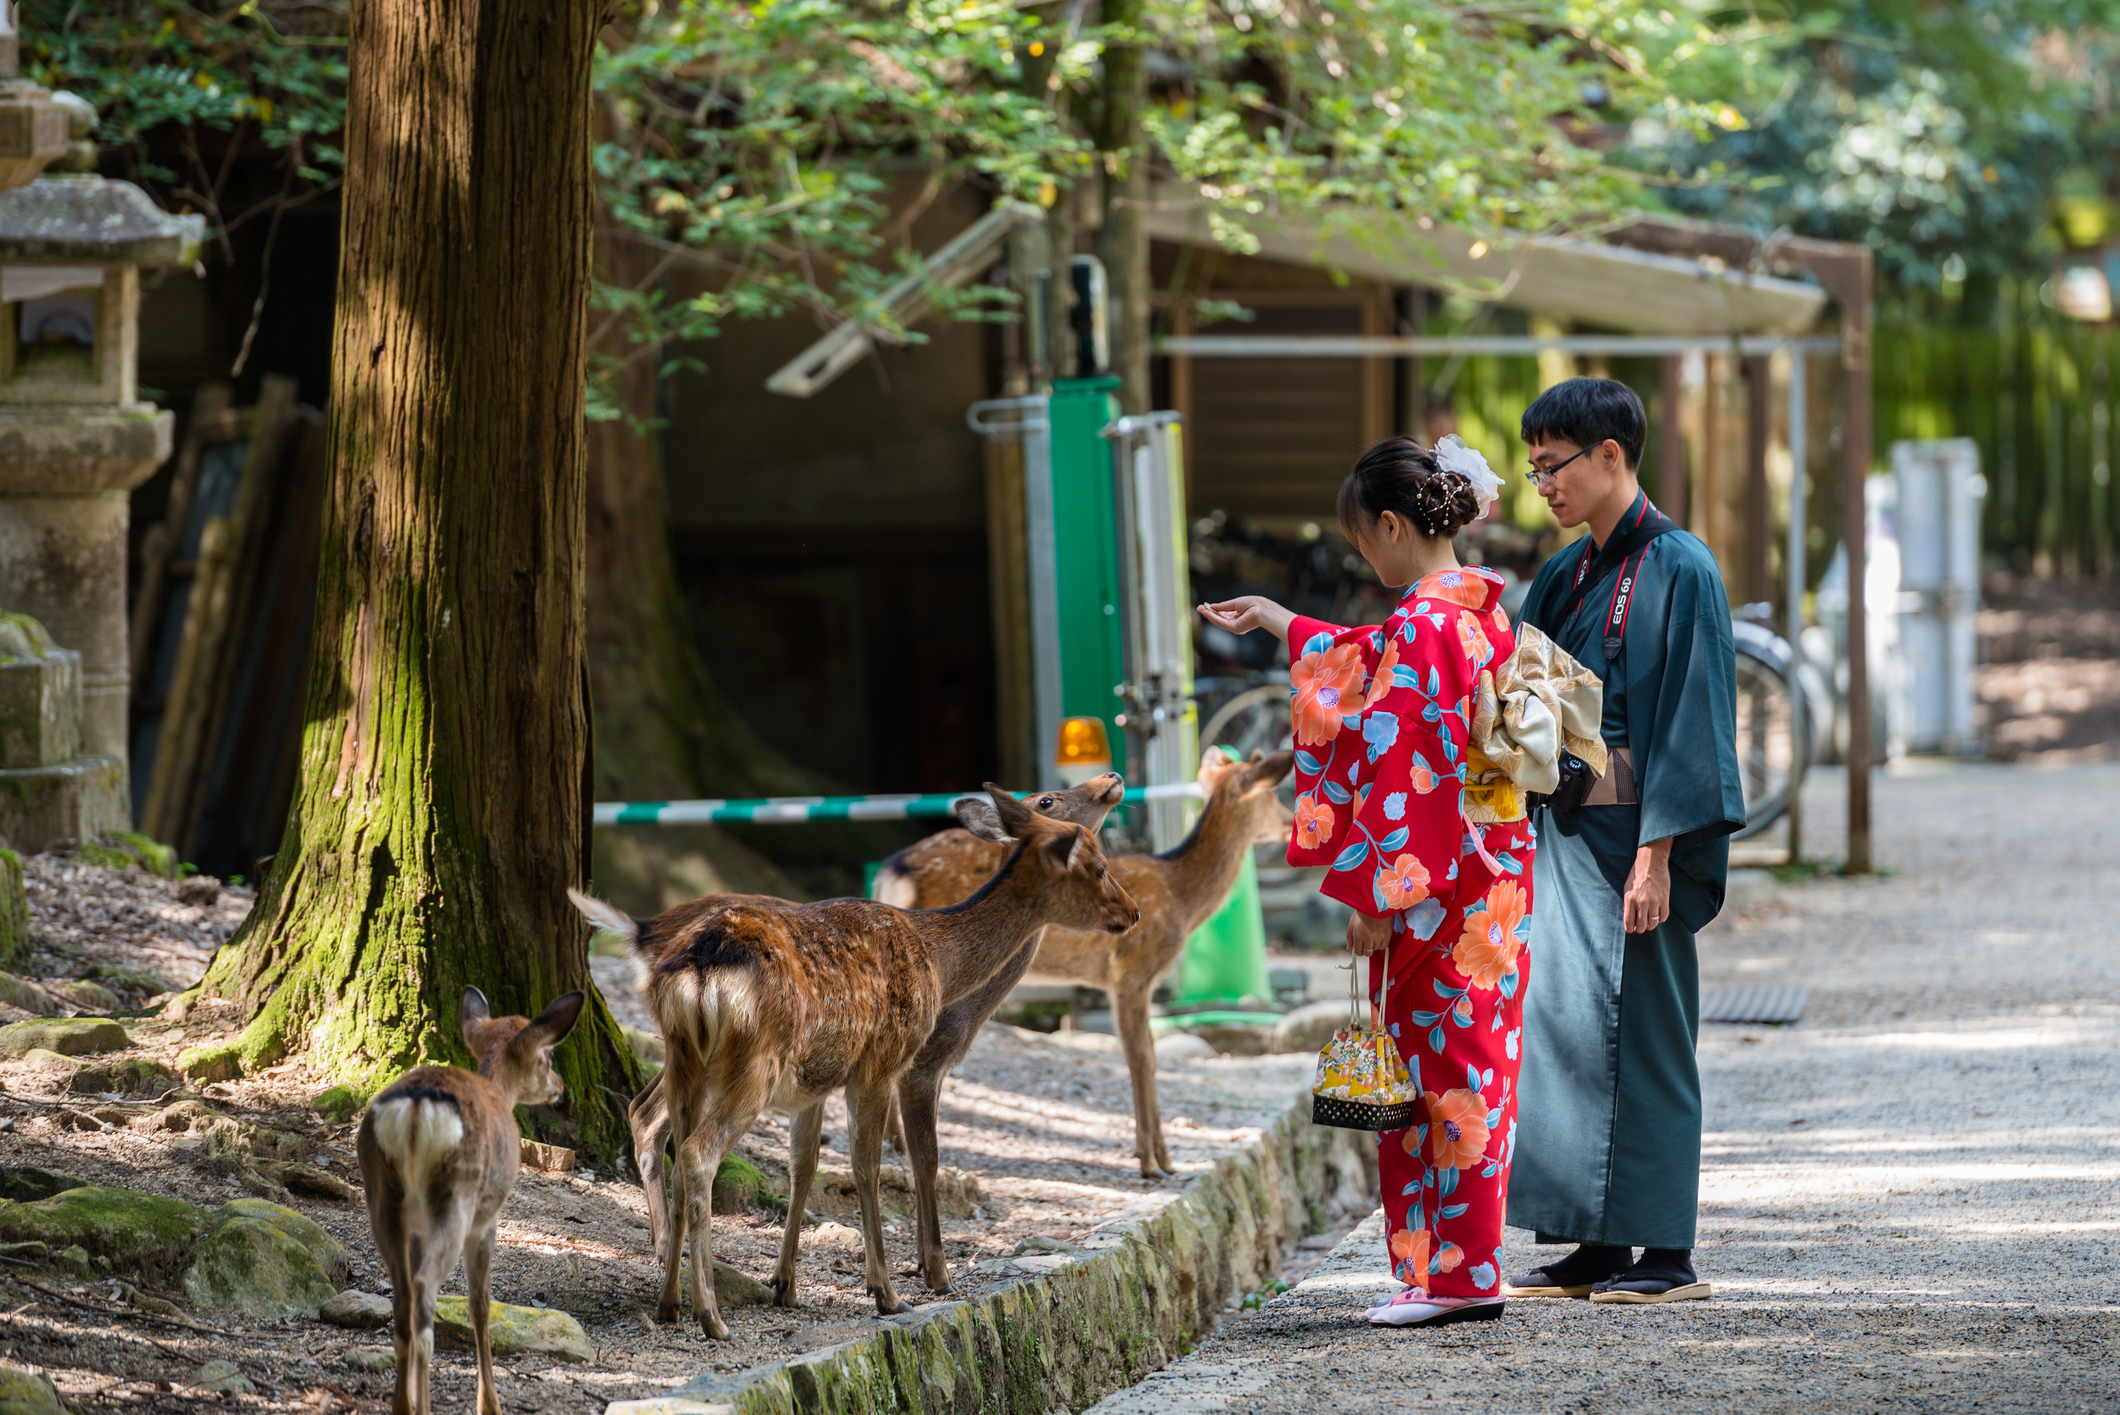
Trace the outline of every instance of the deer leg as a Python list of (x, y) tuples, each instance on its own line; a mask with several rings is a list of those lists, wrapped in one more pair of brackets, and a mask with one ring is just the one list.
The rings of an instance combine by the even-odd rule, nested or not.
[(807, 1200), (816, 1172), (824, 1115), (824, 1102), (820, 1101), (792, 1117), (790, 1129), (791, 1186), (782, 1244), (774, 1277), (769, 1284), (775, 1292), (774, 1306), (798, 1307), (796, 1269), (800, 1236)]
[[(658, 1321), (674, 1324), (680, 1317), (680, 1280), (685, 1251), (690, 1209), (690, 1191), (686, 1166), (681, 1162), (671, 1169), (672, 1201), (666, 1214), (667, 1230), (663, 1246), (664, 1282), (658, 1309)], [(665, 1119), (685, 1138), (679, 1148), (681, 1159), (685, 1145), (697, 1137), (705, 1122), (704, 1106), (694, 1093), (680, 1094), (673, 1088), (665, 1091), (666, 1101), (671, 1104)], [(711, 1193), (711, 1174), (707, 1182)]]
[(918, 1265), (921, 1276), (931, 1291), (941, 1295), (951, 1291), (950, 1275), (942, 1244), (936, 1183), (938, 1166), (937, 1111), (940, 1076), (908, 1071), (897, 1087), (895, 1113), (903, 1118), (915, 1195)]
[(411, 1382), (414, 1366), (411, 1354), (414, 1334), (412, 1291), (412, 1261), (409, 1241), (394, 1201), (382, 1195), (380, 1186), (370, 1188), (372, 1223), (391, 1284), (392, 1330), (396, 1360), (394, 1370), (393, 1415), (412, 1415)]
[(849, 1086), (847, 1095), (852, 1123), (850, 1138), (851, 1167), (861, 1210), (868, 1292), (875, 1298), (879, 1314), (888, 1315), (905, 1310), (891, 1283), (882, 1240), (882, 1219), (879, 1184), (883, 1132), (891, 1087), (886, 1084), (860, 1089)]
[(629, 1124), (647, 1209), (651, 1244), (658, 1259), (664, 1257), (664, 1244), (670, 1228), (669, 1207), (665, 1192), (666, 1169), (665, 1156), (671, 1125), (663, 1072), (629, 1105)]
[(1148, 1010), (1148, 987), (1128, 985), (1113, 992), (1114, 1019), (1129, 1070), (1133, 1094), (1137, 1157), (1143, 1177), (1156, 1178), (1172, 1174), (1161, 1131), (1155, 1080), (1156, 1064)]
[(477, 1404), (478, 1415), (502, 1415), (493, 1374), (489, 1327), (491, 1266), (497, 1226), (497, 1214), (495, 1221), (470, 1239), (464, 1250), (467, 1297), (478, 1371)]

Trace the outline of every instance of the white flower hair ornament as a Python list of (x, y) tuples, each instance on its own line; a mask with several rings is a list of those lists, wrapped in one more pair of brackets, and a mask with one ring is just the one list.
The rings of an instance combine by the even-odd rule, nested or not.
[(1480, 515), (1484, 516), (1499, 497), (1502, 484), (1500, 477), (1493, 472), (1483, 455), (1466, 444), (1458, 434), (1452, 433), (1441, 438), (1434, 446), (1433, 453), (1442, 469), (1462, 475), (1471, 485), (1479, 506)]

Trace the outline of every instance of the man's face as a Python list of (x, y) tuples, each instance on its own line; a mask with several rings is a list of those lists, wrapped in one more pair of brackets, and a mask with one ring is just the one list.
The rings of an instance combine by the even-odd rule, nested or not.
[(1588, 519), (1617, 489), (1623, 466), (1616, 442), (1608, 440), (1586, 449), (1566, 440), (1540, 440), (1530, 443), (1529, 459), (1539, 474), (1532, 477), (1533, 485), (1565, 528), (1573, 528)]

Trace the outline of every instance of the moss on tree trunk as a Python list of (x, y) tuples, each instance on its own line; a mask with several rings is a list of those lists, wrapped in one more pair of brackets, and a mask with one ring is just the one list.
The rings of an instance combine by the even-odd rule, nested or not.
[(332, 476), (324, 523), (300, 790), (273, 872), (245, 927), (208, 970), (204, 990), (249, 1004), (253, 1018), (227, 1056), (188, 1058), (200, 1069), (233, 1061), (250, 1070), (297, 1052), (364, 1094), (420, 1060), (468, 1061), (456, 1031), (461, 988), (475, 982), (499, 1011), (531, 1013), (565, 990), (588, 987), (593, 1004), (557, 1059), (578, 1144), (609, 1154), (623, 1135), (623, 1113), (608, 1088), (630, 1093), (640, 1073), (587, 977), (587, 932), (563, 893), (584, 878), (590, 800), (589, 699), (582, 600), (585, 568), (584, 358), (591, 233), (589, 90), (599, 8), (585, 0), (454, 0), (414, 6), (356, 0), (351, 16), (345, 195), (331, 398)]

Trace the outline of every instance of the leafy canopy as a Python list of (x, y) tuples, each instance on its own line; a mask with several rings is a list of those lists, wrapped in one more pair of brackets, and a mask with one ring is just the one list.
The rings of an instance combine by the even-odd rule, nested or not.
[[(971, 179), (998, 195), (1046, 204), (1098, 173), (1085, 133), (1098, 122), (1103, 55), (1112, 44), (1145, 44), (1150, 54), (1149, 152), (1129, 156), (1200, 192), (1225, 240), (1244, 239), (1227, 217), (1281, 209), (1319, 214), (1388, 208), (1485, 230), (1554, 228), (1639, 203), (1642, 177), (1607, 156), (1630, 123), (1713, 149), (1718, 125), (1738, 122), (1730, 98), (1770, 90), (1771, 31), (1748, 21), (1719, 28), (1702, 9), (1634, 0), (1149, 0), (1136, 30), (1100, 24), (1085, 2), (1025, 6), (993, 0), (642, 0), (608, 29), (595, 80), (601, 125), (594, 163), (607, 219), (614, 231), (663, 253), (636, 289), (600, 288), (599, 303), (641, 349), (712, 335), (722, 322), (810, 306), (826, 316), (877, 319), (876, 292), (915, 260), (902, 239), (911, 217), (893, 188), (920, 187), (912, 213), (950, 182)], [(334, 183), (345, 90), (345, 0), (247, 0), (222, 10), (183, 0), (25, 1), (22, 15), (28, 75), (97, 104), (104, 145), (165, 204), (205, 211), (224, 228)], [(237, 210), (226, 210), (231, 152), (270, 153), (284, 180)], [(705, 268), (701, 294), (671, 298), (663, 274), (680, 262)], [(955, 298), (956, 312), (971, 315), (1003, 295), (979, 290)]]

